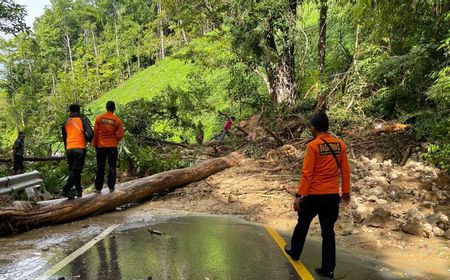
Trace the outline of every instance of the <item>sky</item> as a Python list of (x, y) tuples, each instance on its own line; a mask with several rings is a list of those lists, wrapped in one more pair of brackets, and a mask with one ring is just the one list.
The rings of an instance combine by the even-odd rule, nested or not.
[(16, 3), (23, 5), (25, 5), (27, 10), (27, 15), (26, 20), (27, 26), (32, 27), (33, 21), (34, 21), (36, 17), (38, 17), (43, 14), (45, 6), (50, 6), (50, 0), (15, 0)]

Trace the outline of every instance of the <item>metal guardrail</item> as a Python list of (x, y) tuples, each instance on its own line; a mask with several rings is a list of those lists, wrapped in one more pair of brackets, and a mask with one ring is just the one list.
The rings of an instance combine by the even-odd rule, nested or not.
[(39, 178), (40, 172), (34, 170), (34, 171), (17, 175), (9, 176), (4, 177), (0, 178), (0, 196), (11, 193), (15, 191), (19, 191), (24, 190), (31, 187), (37, 187), (42, 183), (42, 179)]

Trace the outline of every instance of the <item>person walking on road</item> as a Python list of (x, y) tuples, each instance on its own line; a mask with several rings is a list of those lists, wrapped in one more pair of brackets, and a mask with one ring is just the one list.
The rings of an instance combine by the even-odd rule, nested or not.
[(80, 114), (80, 105), (76, 104), (73, 104), (69, 106), (70, 115), (63, 125), (62, 130), (62, 134), (69, 167), (69, 175), (66, 184), (63, 188), (62, 195), (72, 200), (74, 196), (71, 192), (73, 187), (75, 187), (77, 197), (81, 198), (82, 196), (81, 176), (85, 161), (86, 155), (86, 147), (88, 142), (92, 141), (93, 135), (93, 131), (88, 119)]
[(97, 169), (95, 185), (97, 193), (101, 193), (104, 181), (106, 160), (108, 162), (109, 169), (108, 180), (108, 186), (111, 193), (115, 190), (117, 161), (118, 157), (118, 150), (117, 148), (124, 135), (123, 122), (115, 114), (116, 106), (113, 101), (107, 101), (106, 108), (107, 112), (98, 116), (96, 119), (94, 127), (94, 139), (93, 144), (96, 149)]
[[(317, 114), (310, 119), (311, 131), (315, 139), (307, 145), (307, 150), (303, 164), (301, 179), (294, 203), (294, 209), (298, 214), (298, 223), (295, 228), (292, 237), (290, 247), (286, 246), (285, 251), (293, 260), (298, 260), (301, 255), (310, 224), (313, 218), (318, 215), (322, 233), (322, 266), (315, 270), (320, 276), (333, 279), (336, 262), (335, 238), (334, 225), (338, 218), (340, 199), (346, 207), (350, 202), (350, 169), (346, 150), (346, 146), (342, 140), (333, 137), (327, 133), (329, 126), (329, 118), (324, 114)], [(340, 197), (339, 182), (339, 175), (341, 176), (342, 188)]]
[(24, 147), (25, 133), (24, 131), (20, 131), (17, 138), (14, 143), (13, 145), (12, 152), (12, 158), (14, 175), (20, 174), (23, 172), (24, 168)]

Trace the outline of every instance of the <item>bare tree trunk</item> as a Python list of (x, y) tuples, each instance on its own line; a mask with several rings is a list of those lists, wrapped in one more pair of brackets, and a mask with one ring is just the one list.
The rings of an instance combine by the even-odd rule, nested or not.
[(118, 22), (114, 21), (115, 35), (116, 54), (116, 55), (119, 61), (119, 68), (121, 75), (119, 80), (119, 84), (120, 83), (124, 81), (124, 76), (122, 69), (122, 65), (120, 63), (120, 57), (119, 40), (117, 27), (117, 23)]
[[(185, 32), (184, 28), (181, 28), (181, 32), (184, 44), (185, 45), (187, 45), (189, 42), (188, 38)], [(179, 20), (179, 24), (181, 27), (183, 23), (182, 20)]]
[(74, 72), (74, 68), (72, 54), (70, 39), (67, 33), (65, 33), (65, 40), (66, 46), (68, 50), (68, 52), (70, 64), (72, 76), (73, 80), (75, 77)]
[(127, 56), (127, 64), (128, 78), (131, 78), (131, 71), (130, 62)]
[(97, 46), (96, 41), (95, 33), (94, 33), (93, 29), (90, 29), (93, 42), (94, 53), (95, 57), (96, 71), (96, 75), (98, 87), (99, 85), (100, 87), (99, 69), (99, 54)]
[[(318, 56), (319, 54), (318, 69), (319, 69), (321, 84), (326, 82), (325, 72), (326, 44), (327, 18), (327, 12), (328, 8), (327, 4), (327, 0), (320, 0), (320, 10), (319, 25), (319, 29)], [(318, 97), (315, 111), (317, 112), (322, 111), (326, 111), (326, 97), (327, 93), (321, 87), (321, 91)]]
[(227, 156), (205, 161), (196, 166), (159, 173), (149, 177), (138, 179), (118, 185), (115, 192), (111, 193), (107, 192), (100, 194), (89, 194), (80, 199), (70, 200), (63, 199), (44, 202), (30, 208), (13, 207), (0, 209), (0, 236), (28, 230), (46, 225), (70, 222), (84, 218), (92, 215), (110, 211), (121, 205), (146, 198), (156, 193), (166, 192), (193, 182), (199, 181), (225, 169), (240, 164), (245, 157), (237, 153), (233, 153)]
[(52, 76), (52, 89), (51, 91), (53, 95), (56, 95), (56, 76), (54, 73)]
[[(164, 37), (164, 30), (163, 21), (161, 17), (159, 30), (160, 44), (160, 48), (159, 55), (161, 60), (165, 58), (165, 54)], [(160, 15), (162, 11), (162, 8), (160, 0), (157, 4), (157, 14)]]
[(318, 68), (319, 68), (320, 75), (323, 76), (325, 68), (326, 45), (326, 41), (327, 21), (327, 0), (320, 0), (320, 8), (319, 29), (319, 40), (318, 44), (319, 60)]

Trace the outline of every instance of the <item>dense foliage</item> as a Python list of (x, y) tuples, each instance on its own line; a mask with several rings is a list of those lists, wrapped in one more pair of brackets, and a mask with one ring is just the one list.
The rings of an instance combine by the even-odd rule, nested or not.
[[(109, 98), (123, 105), (130, 103), (119, 112), (124, 117), (128, 132), (126, 143), (134, 148), (128, 149), (137, 163), (140, 154), (153, 155), (139, 142), (143, 137), (171, 141), (194, 141), (196, 130), (201, 122), (209, 136), (219, 129), (222, 121), (216, 111), (225, 110), (241, 119), (259, 111), (267, 112), (287, 104), (296, 112), (309, 113), (318, 108), (326, 109), (339, 127), (368, 122), (374, 119), (394, 120), (411, 124), (419, 137), (430, 142), (429, 158), (445, 169), (449, 169), (450, 155), (449, 136), (450, 114), (450, 2), (437, 0), (395, 1), (372, 0), (368, 1), (297, 1), (275, 0), (254, 1), (142, 0), (51, 0), (52, 5), (35, 21), (33, 31), (21, 33), (12, 39), (0, 41), (0, 91), (1, 147), (5, 156), (18, 129), (29, 131), (28, 150), (35, 154), (49, 154), (59, 150), (59, 126), (65, 117), (67, 105), (73, 101), (83, 104), (88, 114), (98, 113)], [(146, 162), (156, 162), (153, 157)]]

